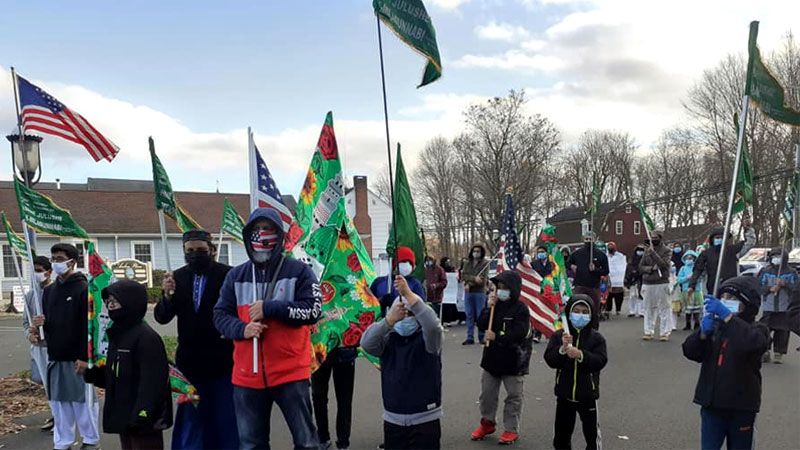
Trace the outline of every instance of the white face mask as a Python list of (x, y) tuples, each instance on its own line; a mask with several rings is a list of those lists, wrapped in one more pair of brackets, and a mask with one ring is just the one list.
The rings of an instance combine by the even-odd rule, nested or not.
[(782, 259), (781, 257), (773, 257), (771, 260), (771, 264), (777, 267), (781, 265)]
[(501, 301), (506, 301), (510, 299), (510, 290), (506, 289), (498, 289), (496, 293), (497, 299)]
[(413, 267), (410, 262), (401, 262), (398, 266), (398, 270), (401, 275), (405, 277), (412, 273)]
[(40, 284), (44, 283), (47, 277), (47, 273), (45, 272), (35, 272), (34, 275), (36, 282)]
[(53, 262), (52, 265), (53, 270), (58, 276), (62, 276), (70, 271), (70, 268), (69, 263), (73, 260), (72, 259), (62, 262)]

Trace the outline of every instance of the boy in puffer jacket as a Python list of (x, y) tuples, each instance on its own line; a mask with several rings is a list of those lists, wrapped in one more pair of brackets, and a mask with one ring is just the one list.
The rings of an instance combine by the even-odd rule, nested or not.
[[(485, 332), (485, 338), (489, 345), (484, 348), (481, 363), (483, 370), (481, 379), (480, 410), (481, 418), (480, 425), (471, 435), (471, 440), (482, 440), (486, 435), (494, 433), (495, 429), (500, 385), (505, 385), (506, 395), (503, 416), (505, 430), (499, 439), (499, 444), (508, 445), (517, 441), (524, 399), (524, 376), (528, 374), (532, 350), (530, 314), (526, 305), (519, 300), (522, 284), (520, 275), (512, 271), (504, 271), (490, 280), (497, 288), (496, 294), (489, 298), (488, 305), (482, 312), (477, 321), (478, 329)], [(491, 328), (489, 322), (492, 305), (495, 309)]]
[(567, 302), (566, 309), (568, 317), (567, 323), (569, 334), (565, 334), (563, 330), (557, 331), (550, 339), (544, 358), (549, 367), (557, 369), (556, 375), (555, 394), (557, 399), (555, 423), (555, 434), (553, 443), (554, 449), (570, 449), (572, 435), (576, 419), (576, 414), (580, 415), (587, 450), (602, 448), (602, 443), (598, 420), (599, 376), (607, 361), (606, 343), (604, 337), (591, 326), (592, 321), (597, 320), (592, 310), (594, 301), (586, 295), (577, 294)]
[(760, 408), (761, 394), (761, 358), (769, 343), (769, 330), (762, 324), (753, 322), (761, 304), (760, 283), (755, 277), (741, 276), (726, 280), (719, 288), (720, 299), (706, 295), (705, 306), (706, 314), (702, 320), (700, 329), (688, 337), (683, 344), (683, 352), (686, 358), (701, 363), (701, 369), (693, 401), (701, 406), (701, 445), (703, 449), (720, 449), (726, 439), (728, 449), (753, 449), (755, 417)]

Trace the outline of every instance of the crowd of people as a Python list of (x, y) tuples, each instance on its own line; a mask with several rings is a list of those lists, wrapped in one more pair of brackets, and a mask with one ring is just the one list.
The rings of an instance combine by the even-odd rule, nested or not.
[[(22, 323), (53, 413), (54, 449), (72, 448), (77, 425), (83, 449), (99, 448), (99, 404), (93, 386), (105, 389), (103, 432), (118, 435), (123, 449), (163, 448), (163, 432), (172, 427), (172, 449), (269, 449), (272, 404), (280, 408), (297, 449), (347, 449), (350, 445), (357, 346), (335, 348), (312, 375), (310, 349), (311, 326), (323, 317), (320, 287), (311, 268), (281, 252), (284, 233), (279, 216), (273, 209), (255, 209), (242, 232), (248, 260), (233, 268), (217, 262), (210, 233), (194, 229), (182, 235), (186, 265), (163, 278), (163, 294), (154, 311), (154, 319), (163, 325), (177, 319), (178, 341), (175, 365), (199, 391), (200, 404), (181, 404), (173, 414), (167, 354), (161, 337), (144, 321), (148, 298), (144, 286), (132, 281), (116, 281), (101, 292), (113, 324), (108, 331), (107, 364), (89, 368), (86, 362), (87, 278), (75, 268), (80, 253), (72, 244), (53, 245), (50, 258), (39, 256), (33, 261), (38, 289), (26, 297), (28, 311), (43, 311)], [(748, 227), (743, 241), (729, 243), (724, 252), (717, 293), (713, 295), (724, 230), (711, 230), (707, 247), (697, 251), (665, 243), (663, 233), (654, 230), (628, 260), (613, 241), (598, 247), (594, 233), (587, 232), (579, 249), (560, 248), (574, 292), (565, 306), (563, 328), (550, 335), (543, 358), (556, 373), (553, 448), (569, 449), (578, 416), (587, 449), (602, 448), (602, 439), (597, 418), (600, 374), (609, 360), (599, 322), (621, 313), (627, 287), (630, 316), (643, 318), (643, 339), (668, 341), (682, 314), (689, 334), (682, 346), (685, 357), (701, 364), (694, 400), (701, 408), (701, 448), (749, 448), (753, 440), (755, 418), (761, 403), (761, 361), (780, 362), (788, 350), (790, 331), (798, 332), (797, 315), (800, 281), (783, 248), (771, 249), (766, 267), (755, 277), (738, 276), (738, 259), (754, 242), (754, 231)], [(379, 360), (383, 414), (383, 441), (379, 447), (387, 449), (439, 449), (442, 432), (442, 300), (448, 273), (455, 270), (449, 258), (425, 257), (425, 283), (412, 276), (417, 263), (413, 250), (399, 246), (391, 275), (379, 277), (369, 287), (381, 305), (381, 318), (365, 329), (359, 347)], [(474, 245), (459, 267), (459, 282), (464, 284), (466, 321), (464, 346), (477, 343), (483, 345), (477, 427), (470, 437), (479, 441), (499, 430), (498, 411), (501, 385), (505, 391), (499, 444), (518, 442), (524, 399), (524, 385), (536, 336), (527, 307), (520, 299), (523, 281), (515, 270), (491, 274), (485, 246)], [(544, 278), (552, 275), (555, 263), (545, 247), (538, 247), (525, 262)], [(337, 409), (334, 431), (328, 425), (328, 393), (332, 377)]]

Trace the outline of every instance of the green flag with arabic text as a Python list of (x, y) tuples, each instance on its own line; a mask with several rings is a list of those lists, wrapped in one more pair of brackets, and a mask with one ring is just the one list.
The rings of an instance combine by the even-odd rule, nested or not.
[[(6, 236), (10, 246), (18, 255), (20, 257), (26, 259), (28, 258), (27, 250), (27, 246), (24, 238), (15, 233), (4, 211), (0, 212), (4, 226)], [(33, 254), (35, 257), (35, 252)]]
[(15, 180), (14, 185), (21, 216), (28, 226), (40, 232), (52, 235), (73, 237), (89, 239), (88, 233), (78, 224), (74, 220), (69, 211), (56, 205), (52, 199), (25, 186), (20, 181)]
[(750, 30), (748, 48), (748, 62), (745, 95), (749, 95), (752, 102), (766, 115), (776, 121), (795, 126), (800, 126), (800, 112), (790, 106), (786, 97), (785, 88), (764, 63), (757, 45), (758, 28), (759, 22), (753, 21), (750, 25)]
[(244, 219), (241, 217), (227, 198), (224, 199), (224, 207), (221, 225), (221, 231), (229, 236), (241, 244), (243, 244), (242, 236), (245, 223)]
[(198, 229), (202, 228), (183, 208), (177, 201), (168, 176), (166, 170), (155, 152), (154, 141), (151, 136), (149, 139), (149, 149), (151, 157), (156, 208), (164, 212), (164, 214), (175, 220), (182, 232), (185, 232), (192, 229)]

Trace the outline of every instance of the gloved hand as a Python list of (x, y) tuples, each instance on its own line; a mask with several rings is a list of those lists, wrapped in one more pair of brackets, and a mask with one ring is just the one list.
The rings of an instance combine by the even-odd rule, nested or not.
[(702, 334), (707, 335), (711, 335), (716, 327), (716, 323), (712, 314), (706, 314), (701, 321), (700, 329)]
[(706, 295), (704, 304), (707, 312), (710, 313), (723, 320), (733, 313), (721, 302), (721, 301), (710, 295)]

